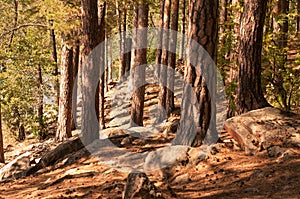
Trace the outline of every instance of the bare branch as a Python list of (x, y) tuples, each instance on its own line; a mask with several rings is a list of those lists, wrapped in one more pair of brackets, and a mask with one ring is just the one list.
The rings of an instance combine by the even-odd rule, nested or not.
[(23, 28), (30, 27), (41, 27), (48, 28), (48, 25), (42, 24), (24, 24), (20, 25), (0, 35), (0, 39), (1, 39), (7, 35), (10, 34), (15, 31)]

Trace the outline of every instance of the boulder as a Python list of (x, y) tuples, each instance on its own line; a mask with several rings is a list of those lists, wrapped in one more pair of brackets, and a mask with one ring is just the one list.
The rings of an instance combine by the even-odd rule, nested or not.
[(141, 172), (131, 172), (128, 176), (127, 181), (123, 195), (122, 199), (130, 199), (139, 198), (150, 199), (152, 198), (163, 199), (163, 197), (161, 197), (161, 193), (159, 193), (153, 182), (151, 182), (145, 173)]
[(284, 112), (275, 108), (268, 107), (262, 109), (251, 111), (242, 115), (231, 118), (226, 121), (224, 126), (226, 130), (238, 143), (241, 147), (247, 154), (252, 155), (259, 151), (266, 150), (271, 147), (275, 146), (279, 146), (283, 148), (295, 147), (300, 148), (300, 115), (292, 114), (294, 113)]
[(15, 159), (0, 169), (0, 180), (3, 180), (13, 178), (13, 179), (25, 176), (25, 171), (27, 171), (30, 167), (30, 159), (31, 153), (29, 152), (27, 152), (19, 156)]
[(186, 165), (187, 164), (189, 160), (189, 156), (188, 152), (190, 148), (191, 147), (178, 145), (176, 146), (167, 146), (163, 148), (161, 148), (155, 151), (150, 152), (146, 158), (145, 157), (144, 170), (146, 174), (152, 174), (160, 178), (161, 179), (167, 179), (172, 176), (173, 176), (176, 171), (177, 170), (181, 167)]

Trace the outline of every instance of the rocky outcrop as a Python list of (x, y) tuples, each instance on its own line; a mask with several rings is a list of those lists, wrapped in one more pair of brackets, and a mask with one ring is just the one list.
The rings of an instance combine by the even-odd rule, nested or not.
[[(276, 148), (300, 148), (300, 115), (292, 114), (294, 113), (284, 112), (275, 108), (268, 107), (262, 109), (251, 111), (247, 113), (230, 119), (225, 122), (225, 128), (228, 133), (237, 141), (243, 150), (248, 154), (254, 154), (259, 151), (266, 150), (271, 151), (276, 145)], [(277, 156), (281, 155), (280, 150), (276, 150), (280, 152), (269, 153), (274, 154)]]

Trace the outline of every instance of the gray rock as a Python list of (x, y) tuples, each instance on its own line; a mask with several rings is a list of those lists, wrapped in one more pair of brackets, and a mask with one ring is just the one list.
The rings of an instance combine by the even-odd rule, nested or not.
[(19, 156), (15, 159), (3, 167), (0, 171), (0, 180), (3, 180), (11, 178), (18, 178), (24, 176), (25, 176), (25, 174), (24, 172), (28, 170), (30, 167), (30, 159), (31, 153), (29, 152), (27, 152)]
[(190, 181), (190, 177), (189, 174), (182, 174), (184, 175), (177, 176), (171, 183), (171, 185), (180, 184), (184, 184)]
[(167, 178), (171, 176), (176, 172), (176, 168), (184, 166), (188, 163), (189, 159), (188, 150), (189, 152), (190, 147), (186, 146), (182, 146), (178, 145), (179, 146), (168, 146), (149, 153), (145, 160), (144, 169), (144, 171), (148, 174), (152, 174), (157, 175), (158, 173), (158, 177), (163, 178)]
[(265, 150), (273, 146), (279, 146), (282, 148), (287, 148), (295, 146), (299, 146), (300, 140), (300, 116), (292, 113), (287, 113), (275, 108), (268, 107), (262, 109), (254, 110), (236, 117), (231, 118), (225, 122), (224, 126), (226, 130), (238, 143), (245, 152), (252, 155), (260, 151)]

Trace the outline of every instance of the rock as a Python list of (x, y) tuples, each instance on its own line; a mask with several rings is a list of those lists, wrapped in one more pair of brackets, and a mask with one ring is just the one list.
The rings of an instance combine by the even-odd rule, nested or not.
[(189, 174), (182, 174), (184, 175), (177, 176), (171, 183), (171, 185), (180, 184), (184, 184), (190, 181), (190, 177)]
[(286, 149), (283, 153), (282, 151), (282, 154), (278, 157), (276, 161), (277, 163), (281, 163), (286, 162), (284, 161), (294, 158), (292, 157), (297, 155), (299, 154), (294, 151), (290, 149)]
[(267, 153), (269, 157), (278, 157), (282, 152), (286, 150), (285, 148), (281, 148), (280, 146), (274, 146), (267, 148)]
[(169, 146), (150, 152), (146, 158), (145, 157), (144, 170), (147, 174), (152, 174), (157, 176), (158, 177), (163, 179), (168, 178), (173, 175), (176, 171), (176, 168), (184, 166), (188, 163), (189, 159), (189, 157), (188, 152), (190, 148), (187, 146), (183, 146), (177, 145), (179, 146)]
[(259, 151), (264, 150), (272, 146), (279, 146), (283, 148), (288, 148), (292, 146), (297, 146), (297, 144), (300, 144), (300, 116), (292, 113), (287, 113), (275, 108), (268, 107), (262, 109), (254, 110), (236, 117), (231, 118), (225, 122), (224, 126), (226, 130), (238, 143), (241, 147), (246, 153), (251, 155), (255, 154)]
[(127, 181), (123, 195), (122, 199), (129, 199), (140, 198), (147, 199), (156, 198), (160, 198), (162, 199), (161, 194), (162, 193), (158, 193), (157, 189), (153, 183), (154, 182), (151, 182), (145, 173), (141, 172), (133, 172), (128, 175)]
[(247, 193), (259, 193), (259, 189), (254, 187), (252, 187), (244, 189), (244, 192)]
[(25, 172), (30, 168), (30, 159), (31, 153), (29, 152), (27, 152), (19, 156), (15, 159), (3, 167), (0, 171), (0, 180), (3, 180), (13, 178), (13, 179), (25, 176)]
[(123, 140), (122, 138), (121, 145), (126, 146), (130, 146), (132, 143), (132, 138), (130, 137), (125, 137)]

